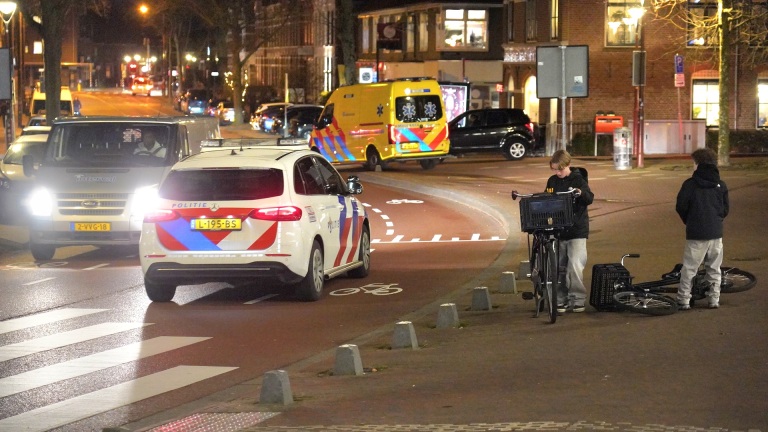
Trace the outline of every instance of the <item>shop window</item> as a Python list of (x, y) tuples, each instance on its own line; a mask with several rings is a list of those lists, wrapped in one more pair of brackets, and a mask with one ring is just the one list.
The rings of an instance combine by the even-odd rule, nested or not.
[(470, 9), (446, 9), (443, 13), (443, 30), (444, 38), (443, 49), (474, 50), (487, 50), (487, 11), (484, 9), (480, 10)]
[(706, 80), (701, 80), (693, 79), (692, 107), (692, 119), (701, 119), (705, 120), (707, 126), (716, 126), (719, 122), (719, 81), (710, 79)]
[(419, 51), (424, 52), (428, 51), (429, 42), (428, 19), (428, 13), (419, 13)]
[(606, 46), (611, 47), (632, 47), (637, 46), (639, 33), (638, 32), (641, 18), (644, 12), (642, 5), (638, 2), (630, 2), (613, 0), (609, 0), (606, 5)]

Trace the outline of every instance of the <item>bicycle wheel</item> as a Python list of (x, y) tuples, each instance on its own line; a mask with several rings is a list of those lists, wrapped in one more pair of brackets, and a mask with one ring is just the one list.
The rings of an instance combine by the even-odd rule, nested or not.
[(721, 281), (721, 293), (733, 293), (745, 291), (751, 289), (756, 283), (756, 277), (752, 274), (746, 271), (737, 268), (727, 267), (721, 267), (722, 280)]
[(613, 298), (615, 306), (620, 310), (625, 310), (653, 316), (669, 315), (677, 312), (677, 303), (671, 298), (658, 294), (633, 291), (623, 291), (614, 294)]
[(545, 309), (548, 315), (550, 323), (555, 323), (557, 318), (556, 301), (556, 297), (555, 288), (558, 281), (558, 277), (557, 256), (556, 251), (557, 245), (555, 241), (550, 241), (546, 243), (545, 250), (546, 251), (543, 255), (545, 272), (544, 285), (544, 297)]

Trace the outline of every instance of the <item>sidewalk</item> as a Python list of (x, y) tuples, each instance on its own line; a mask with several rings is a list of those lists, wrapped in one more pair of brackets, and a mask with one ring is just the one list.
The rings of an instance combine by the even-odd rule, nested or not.
[[(501, 293), (501, 272), (518, 271), (517, 264), (525, 253), (511, 241), (496, 261), (485, 271), (451, 293), (355, 340), (342, 342), (358, 346), (364, 375), (334, 376), (338, 346), (281, 369), (287, 374), (293, 402), (287, 405), (260, 404), (262, 376), (188, 405), (124, 426), (130, 431), (210, 429), (240, 431), (532, 431), (599, 430), (628, 431), (768, 431), (764, 407), (768, 347), (762, 330), (768, 326), (768, 299), (763, 293), (760, 280), (768, 276), (759, 263), (767, 258), (766, 246), (749, 241), (765, 216), (756, 189), (765, 188), (768, 177), (760, 161), (752, 168), (728, 170), (723, 176), (730, 180), (732, 207), (726, 242), (728, 261), (755, 273), (759, 286), (745, 293), (724, 295), (721, 309), (696, 308), (667, 317), (651, 317), (622, 313), (597, 312), (589, 306), (586, 313), (562, 315), (553, 326), (533, 316), (532, 302), (522, 300), (520, 292), (531, 289), (528, 281), (517, 279), (517, 293)], [(589, 284), (592, 264), (614, 261), (627, 251), (644, 254), (630, 270), (644, 281), (648, 265), (652, 275), (667, 271), (681, 258), (683, 227), (674, 213), (674, 194), (690, 172), (689, 161), (671, 160), (655, 162), (652, 168), (617, 173), (608, 162), (577, 160), (590, 168), (590, 182), (599, 192), (590, 212), (593, 224), (585, 283)], [(481, 199), (504, 215), (510, 200), (474, 179), (469, 185), (453, 179), (453, 191), (436, 190), (426, 181), (411, 184), (416, 193), (448, 193)], [(396, 321), (412, 322), (418, 349), (392, 349)], [(457, 305), (459, 328), (436, 329), (439, 308), (448, 302)], [(474, 310), (476, 287), (488, 287), (491, 309)], [(390, 176), (385, 172), (363, 178), (400, 187), (397, 178), (410, 177), (402, 172)], [(530, 178), (541, 163), (541, 159), (519, 162), (519, 178)], [(512, 231), (509, 239), (522, 240)]]

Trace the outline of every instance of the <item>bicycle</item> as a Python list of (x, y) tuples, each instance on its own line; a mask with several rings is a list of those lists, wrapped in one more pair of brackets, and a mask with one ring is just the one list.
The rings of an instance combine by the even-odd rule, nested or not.
[(574, 189), (569, 192), (521, 194), (513, 190), (511, 194), (514, 201), (521, 197), (520, 206), (521, 230), (528, 233), (528, 248), (529, 262), (531, 267), (529, 277), (533, 284), (533, 292), (522, 293), (525, 300), (535, 299), (535, 318), (545, 309), (550, 323), (555, 323), (558, 315), (555, 290), (558, 282), (561, 278), (559, 264), (559, 233), (564, 229), (573, 225), (573, 199), (579, 196), (578, 190)]
[[(673, 314), (679, 309), (675, 299), (659, 293), (676, 293), (680, 278), (681, 264), (676, 264), (672, 271), (663, 274), (659, 280), (636, 283), (632, 283), (633, 277), (624, 266), (624, 258), (640, 258), (639, 254), (624, 254), (619, 264), (598, 264), (593, 267), (592, 289), (590, 297), (590, 304), (598, 310), (623, 310), (657, 316)], [(721, 293), (732, 293), (745, 291), (752, 288), (756, 283), (756, 277), (750, 272), (734, 267), (721, 266)], [(690, 306), (694, 306), (695, 301), (706, 298), (711, 285), (707, 282), (705, 269), (701, 268), (695, 275), (692, 284)]]

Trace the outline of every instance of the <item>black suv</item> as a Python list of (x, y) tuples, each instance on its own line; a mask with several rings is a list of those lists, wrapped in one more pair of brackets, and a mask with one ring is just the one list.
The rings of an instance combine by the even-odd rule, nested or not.
[(509, 109), (504, 108), (498, 109), (490, 108), (466, 111), (449, 122), (450, 154), (485, 151), (499, 151), (509, 160), (520, 160), (535, 147), (534, 127), (529, 118), (522, 109), (513, 108)]

